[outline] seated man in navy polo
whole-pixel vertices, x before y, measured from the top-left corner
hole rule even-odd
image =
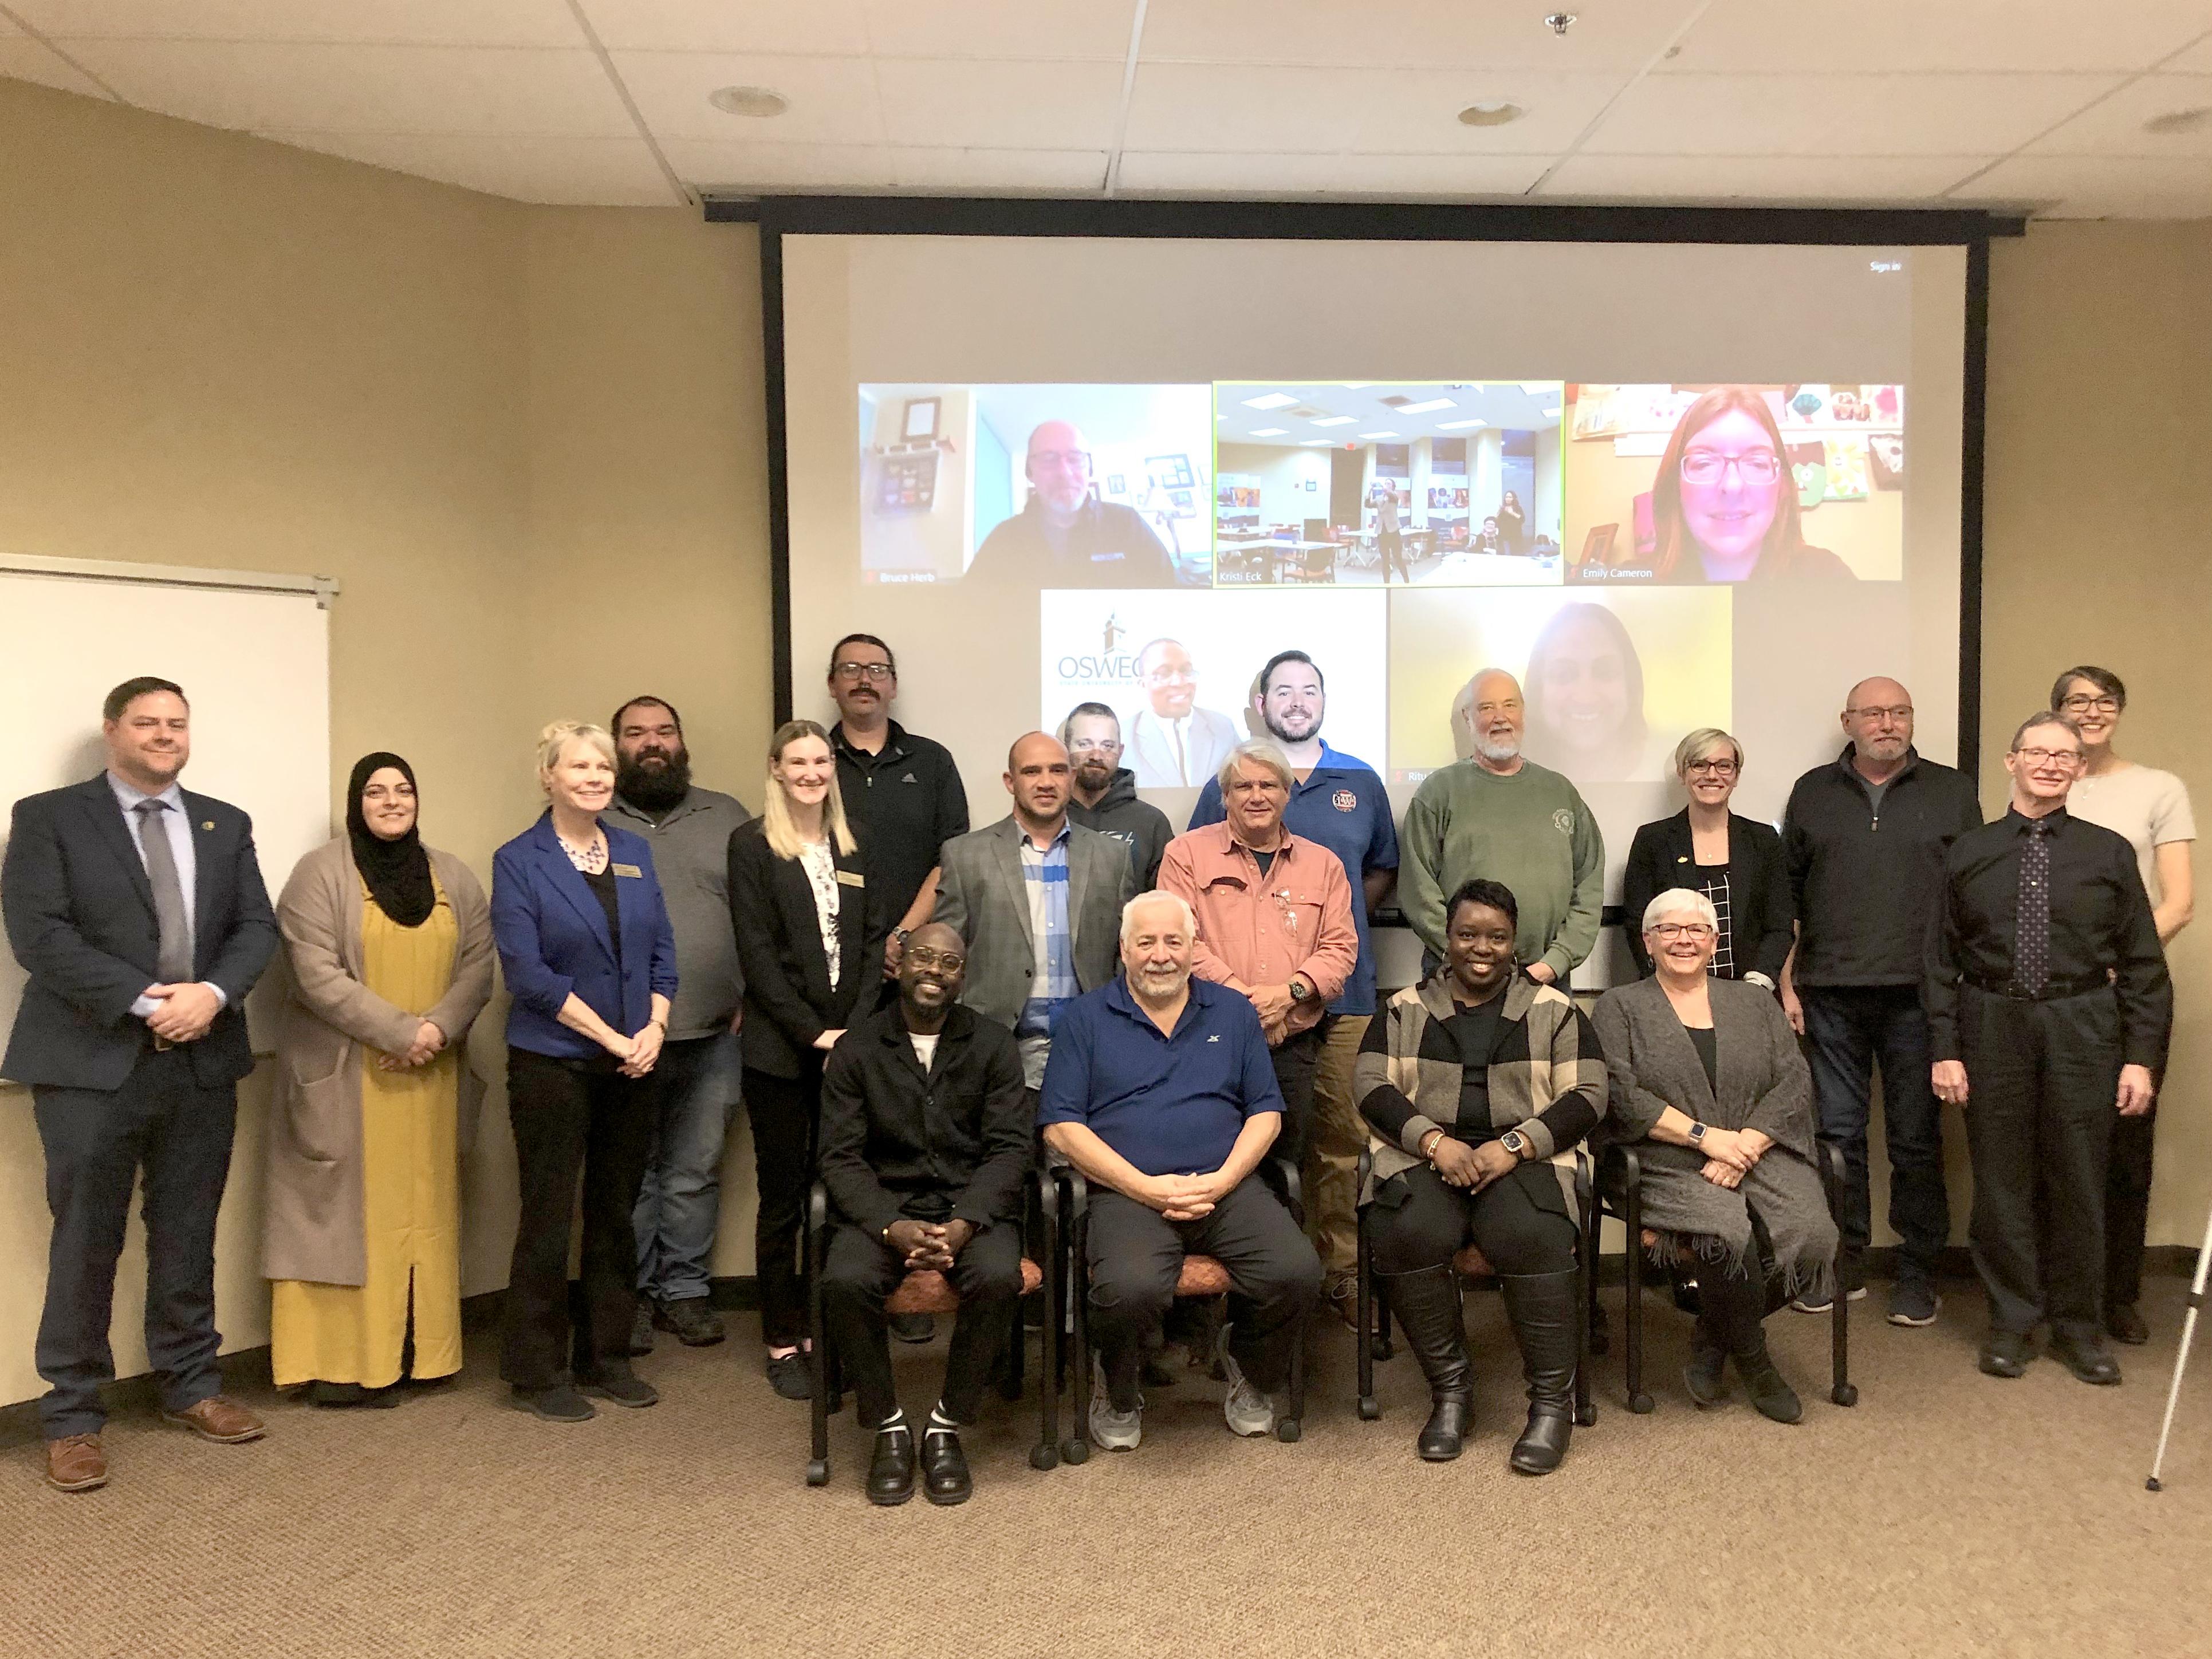
[[[1120,948],[1126,976],[1061,1008],[1042,1088],[1038,1119],[1048,1146],[1068,1159],[1090,1184],[1088,1316],[1103,1372],[1089,1410],[1091,1438],[1105,1450],[1134,1449],[1141,1434],[1140,1374],[1146,1353],[1157,1349],[1185,1253],[1200,1253],[1220,1260],[1236,1287],[1222,1358],[1230,1383],[1224,1414],[1232,1432],[1261,1437],[1274,1431],[1273,1393],[1286,1385],[1296,1331],[1319,1297],[1321,1264],[1291,1213],[1256,1173],[1282,1127],[1282,1101],[1257,1013],[1243,994],[1191,978],[1196,921],[1180,896],[1153,891],[1132,899],[1123,912]]]

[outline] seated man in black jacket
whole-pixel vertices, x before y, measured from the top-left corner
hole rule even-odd
[[[916,1439],[896,1396],[883,1304],[908,1270],[942,1272],[960,1297],[941,1396],[922,1433],[924,1495],[940,1505],[965,1501],[973,1487],[956,1428],[973,1420],[1021,1287],[1023,1185],[1031,1164],[1033,1123],[1015,1040],[1008,1030],[958,1005],[965,974],[964,945],[953,928],[931,922],[909,934],[897,972],[898,1003],[851,1028],[831,1052],[823,1081],[819,1168],[836,1212],[822,1286],[831,1338],[854,1388],[860,1419],[877,1433],[866,1490],[873,1504],[903,1504],[914,1489]]]

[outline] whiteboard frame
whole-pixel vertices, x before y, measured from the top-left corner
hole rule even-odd
[[[0,552],[0,574],[37,574],[204,589],[239,589],[314,595],[320,609],[327,611],[343,589],[339,579],[330,576],[216,569],[130,562],[115,562]]]

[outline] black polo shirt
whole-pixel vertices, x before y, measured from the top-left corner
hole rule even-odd
[[[949,751],[935,741],[909,734],[892,720],[882,750],[874,756],[849,744],[840,721],[829,734],[837,761],[842,800],[859,837],[866,871],[885,925],[896,927],[938,860],[944,841],[969,833],[969,808],[961,777]]]
[[[1024,512],[999,524],[988,535],[966,573],[968,578],[1034,586],[1077,588],[1162,587],[1176,586],[1176,569],[1166,549],[1142,515],[1125,504],[1090,501],[1079,510],[1075,523],[1063,532],[1048,527],[1036,496]]]

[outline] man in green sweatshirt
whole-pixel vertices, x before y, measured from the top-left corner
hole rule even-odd
[[[1540,982],[1564,984],[1595,945],[1601,920],[1604,874],[1604,843],[1595,819],[1575,787],[1563,775],[1526,760],[1520,753],[1526,714],[1521,688],[1512,676],[1486,669],[1471,685],[1474,755],[1429,775],[1413,797],[1401,832],[1400,907],[1433,961],[1444,955],[1446,898],[1462,882],[1478,877],[1501,882],[1512,890],[1520,906],[1516,957]]]

